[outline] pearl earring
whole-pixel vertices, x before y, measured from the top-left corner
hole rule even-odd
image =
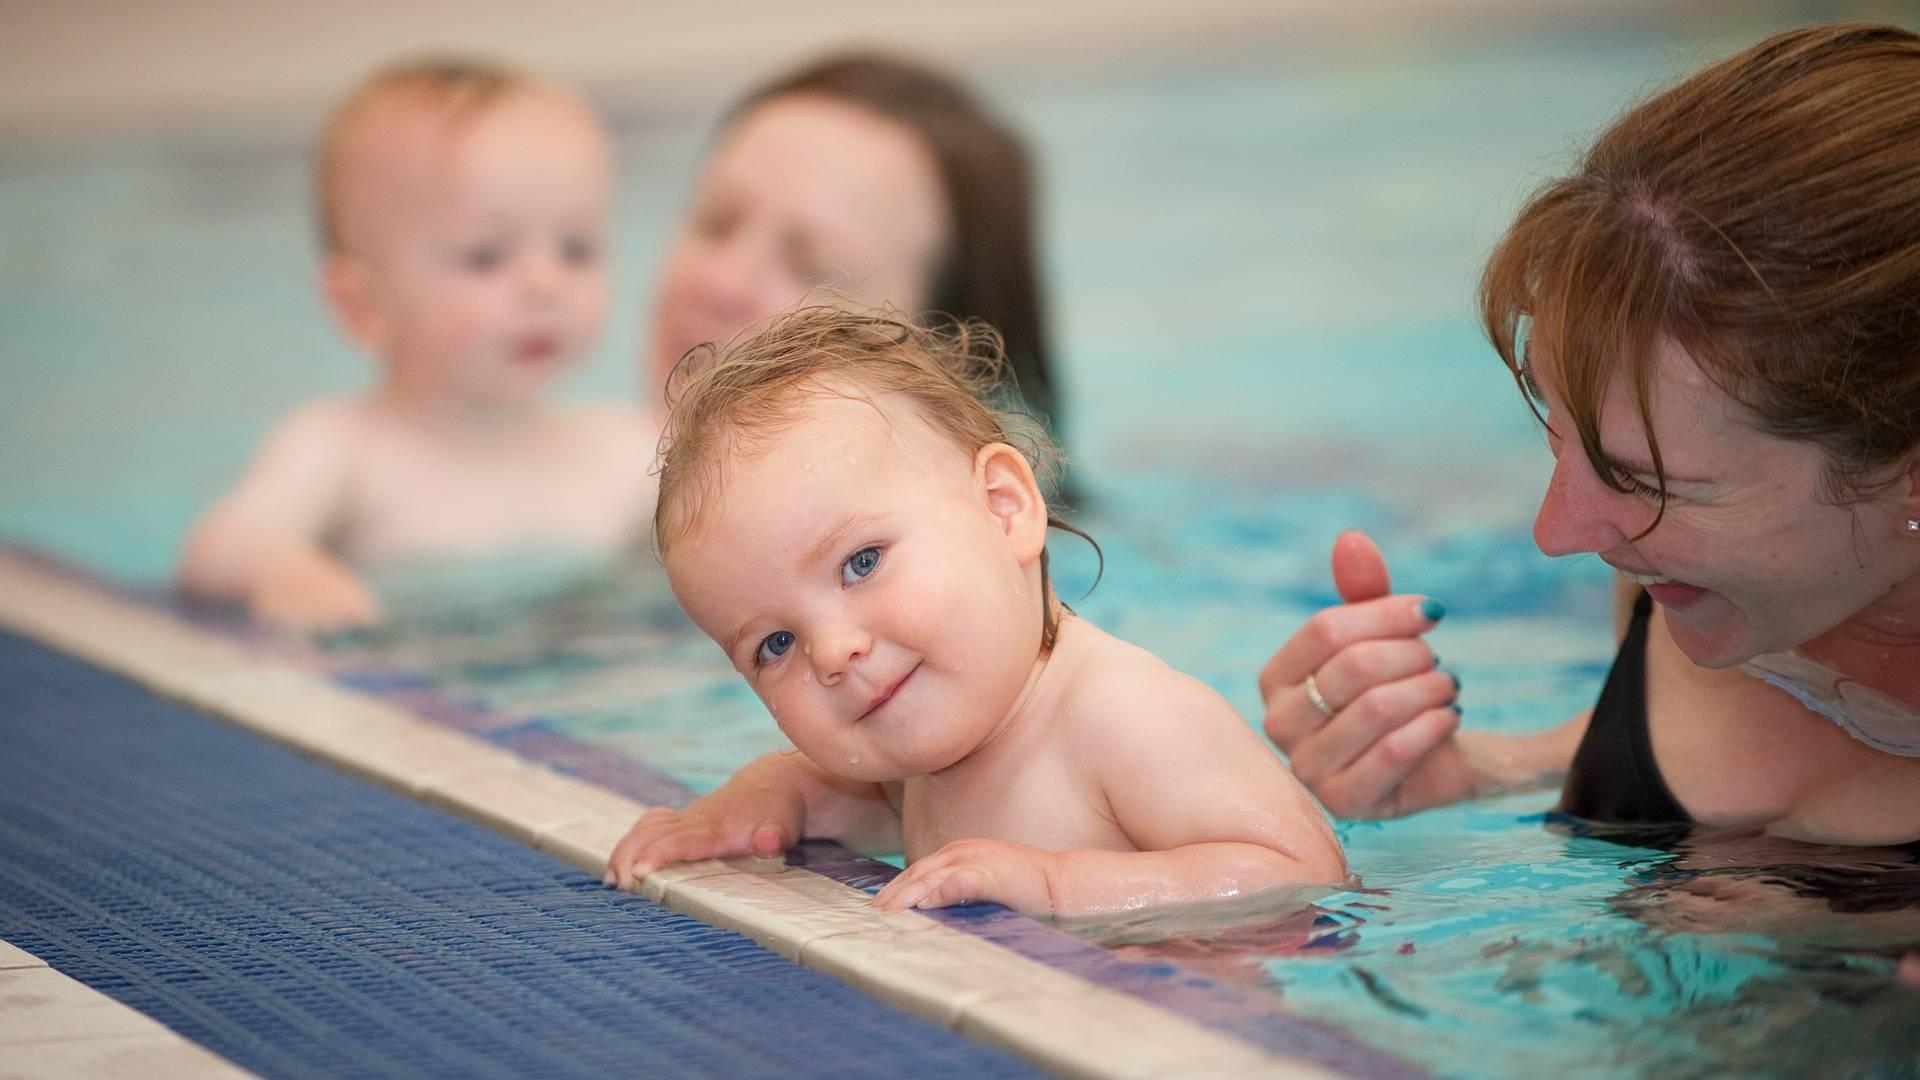
[[[1920,537],[1920,519],[1908,519],[1906,522],[1906,534],[1911,537]]]

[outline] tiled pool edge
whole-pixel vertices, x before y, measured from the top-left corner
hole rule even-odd
[[[481,739],[422,720],[387,702],[335,684],[321,675],[267,663],[239,644],[6,551],[0,551],[0,624],[383,785],[448,808],[592,872],[642,808],[640,803],[535,765]],[[801,868],[757,868],[730,860],[675,867],[647,878],[641,892],[702,921],[736,931],[890,1002],[1064,1074],[1090,1077],[1327,1075],[1317,1066],[1273,1054],[1117,991],[1098,986],[917,914],[883,916],[870,909],[864,893]]]
[[[245,1080],[254,1074],[211,1052],[142,1013],[59,972],[38,957],[9,943],[0,942],[0,1053],[7,1076],[138,1076],[161,1080]]]

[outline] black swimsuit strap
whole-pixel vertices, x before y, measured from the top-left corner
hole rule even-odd
[[[1651,598],[1643,591],[1635,603],[1632,619],[1565,780],[1559,809],[1568,815],[1594,821],[1627,824],[1689,824],[1693,821],[1671,792],[1661,774],[1651,746],[1646,705],[1646,641],[1652,606]]]

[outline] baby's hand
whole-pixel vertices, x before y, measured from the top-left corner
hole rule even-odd
[[[1054,908],[1049,876],[1059,854],[1012,842],[983,839],[971,839],[952,842],[930,855],[914,862],[875,896],[873,904],[885,912],[915,908],[930,909],[971,902],[997,902],[1029,915],[1050,916]]]
[[[756,810],[747,799],[732,797],[725,787],[681,811],[656,807],[644,813],[611,853],[603,877],[604,884],[628,890],[642,877],[657,868],[679,862],[746,854],[775,857],[792,845],[792,827]]]
[[[317,548],[300,546],[272,560],[265,568],[248,606],[255,620],[286,629],[302,631],[323,631],[370,625],[381,619],[380,607],[372,592],[345,563]]]

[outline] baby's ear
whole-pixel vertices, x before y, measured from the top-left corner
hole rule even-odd
[[[976,482],[990,512],[998,519],[1012,546],[1016,557],[1023,566],[1039,558],[1045,548],[1048,512],[1030,463],[1015,447],[1004,443],[994,443],[982,448],[976,455],[974,472]]]
[[[348,337],[363,349],[377,355],[384,353],[386,326],[378,304],[370,272],[363,259],[335,252],[327,256],[321,270],[321,287],[323,295],[336,320]]]

